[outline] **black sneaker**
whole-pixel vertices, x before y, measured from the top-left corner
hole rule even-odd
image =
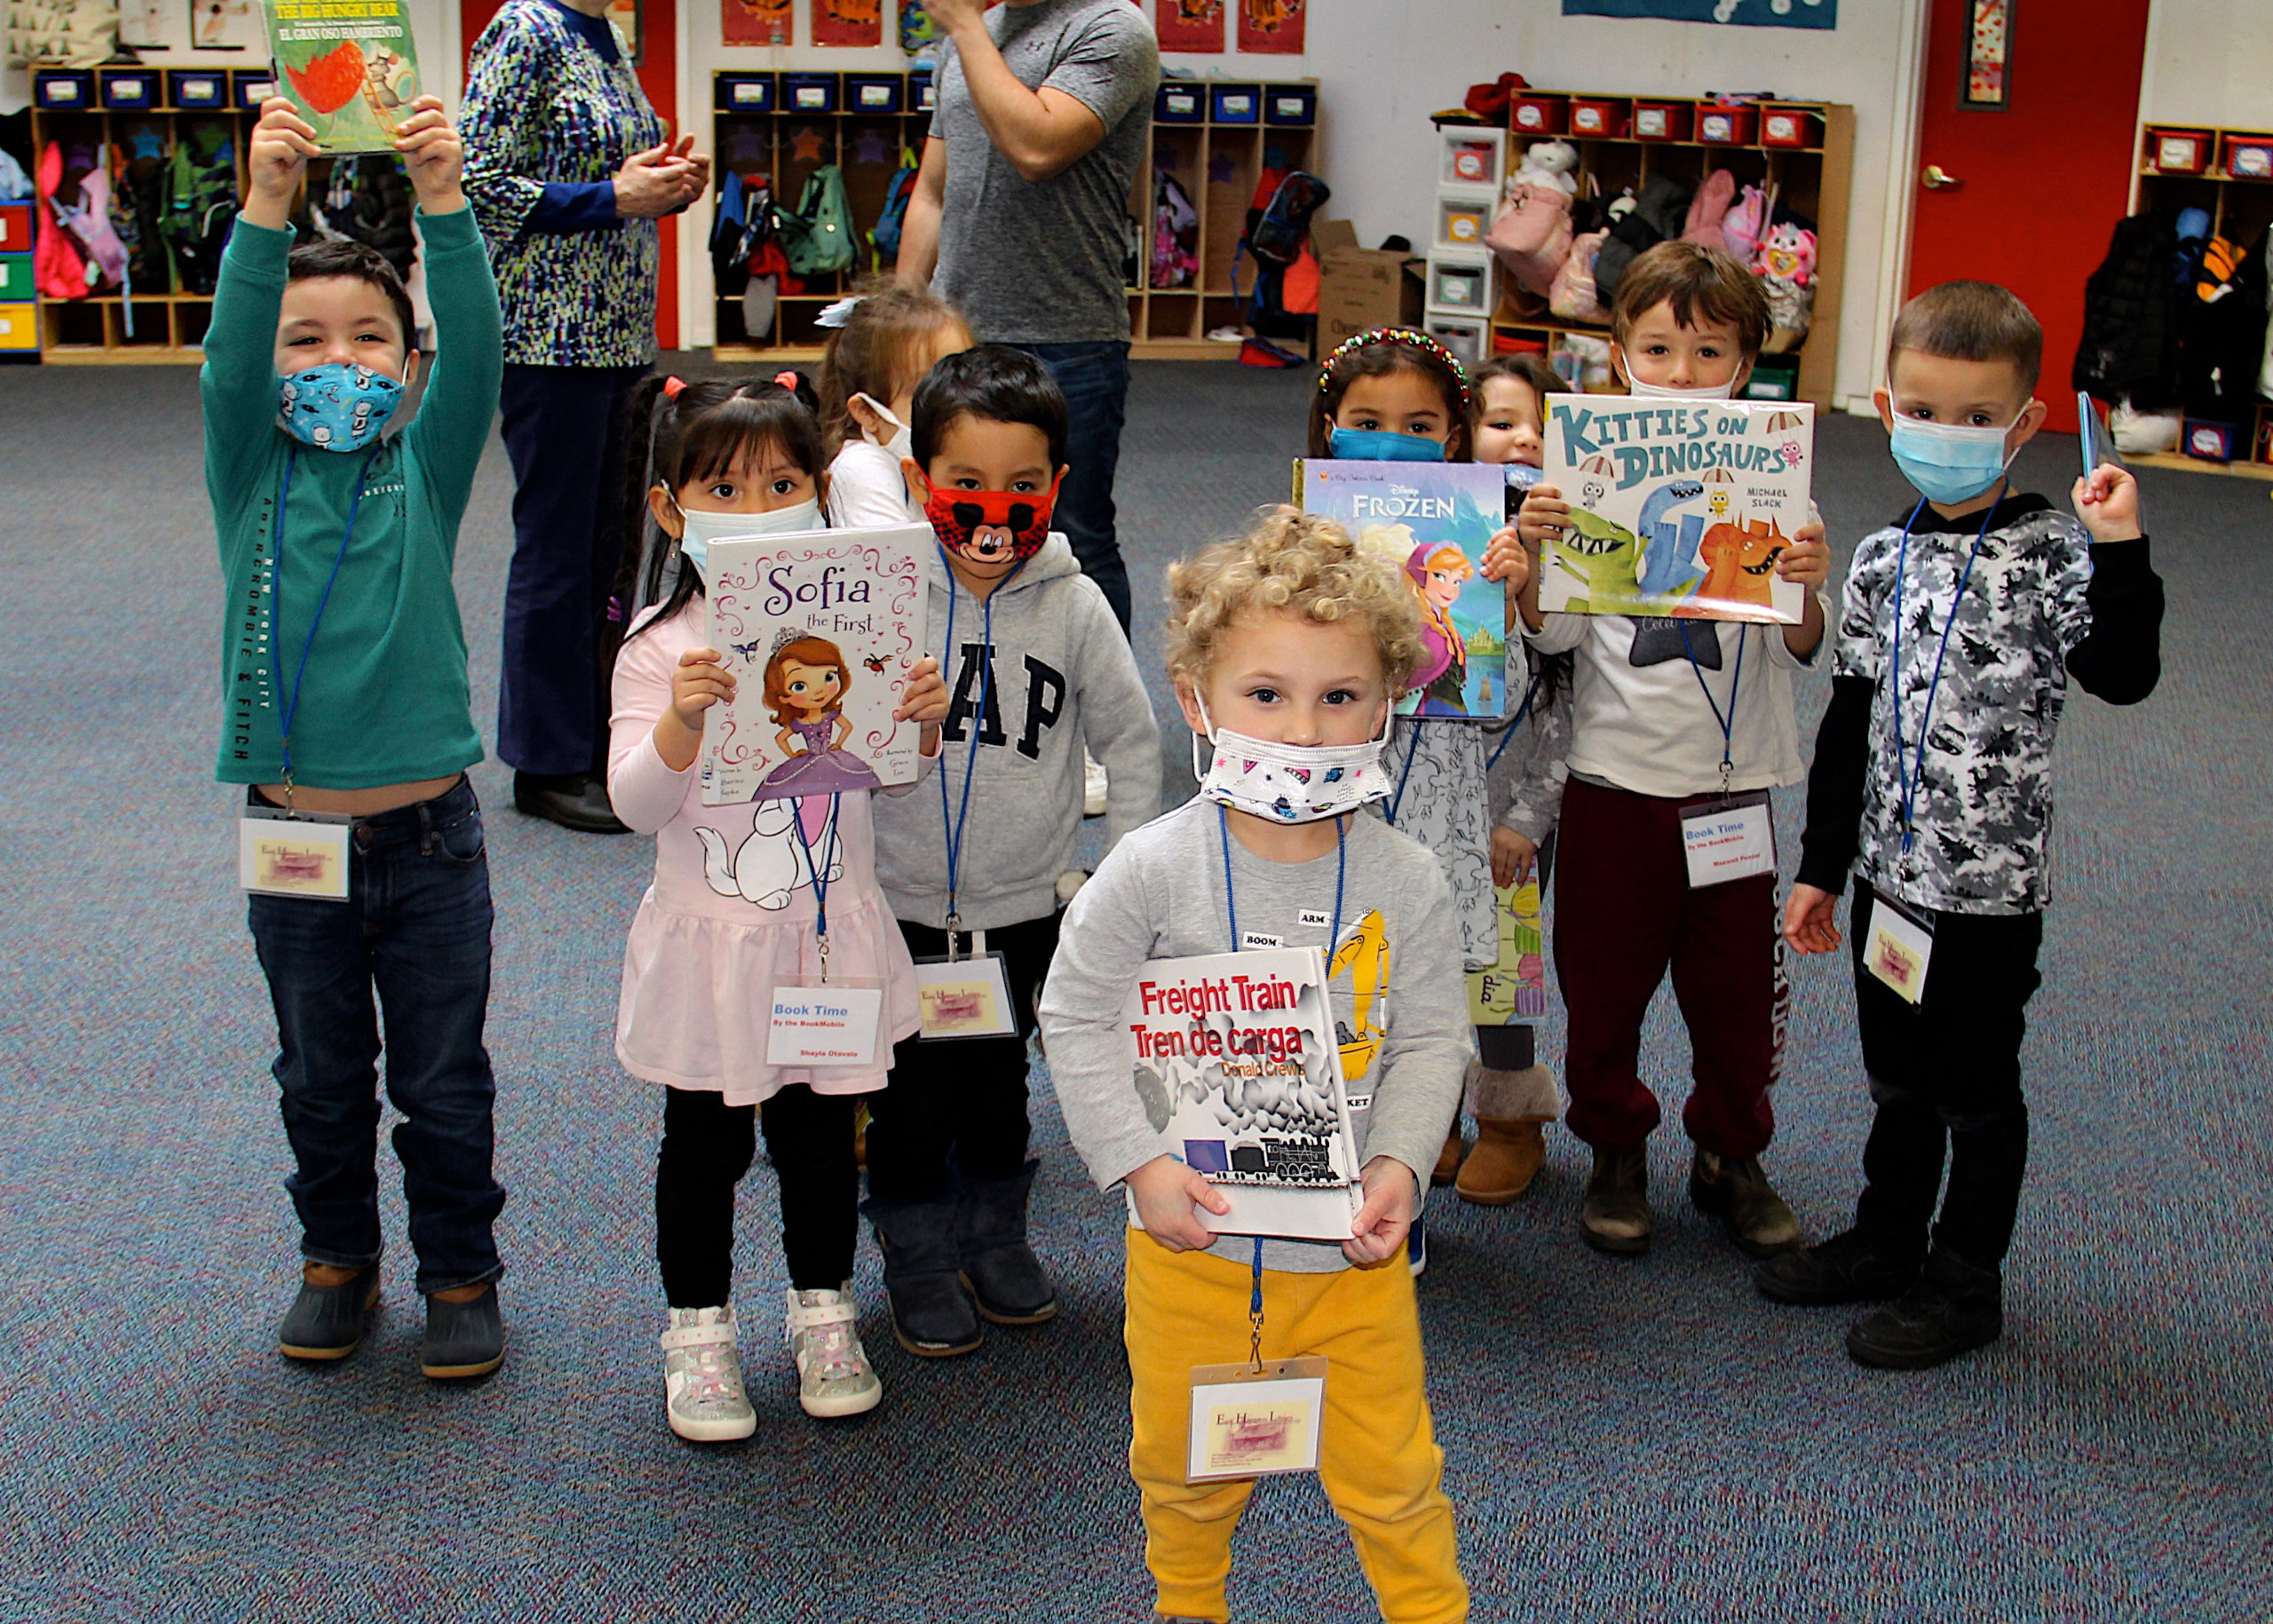
[[[1857,1363],[1879,1368],[1913,1370],[1930,1368],[1999,1339],[2002,1331],[2001,1282],[1999,1271],[1977,1269],[1943,1248],[1930,1252],[1919,1279],[1897,1299],[1861,1317],[1850,1328],[1846,1338],[1849,1353]]]
[[[582,775],[553,776],[516,772],[514,783],[514,804],[519,811],[578,833],[620,834],[630,832],[614,812],[604,781]]]
[[[303,1280],[295,1301],[284,1319],[279,1331],[279,1349],[285,1357],[305,1361],[335,1361],[352,1354],[364,1337],[380,1295],[380,1267],[376,1262],[338,1286],[319,1287]]]
[[[493,1282],[478,1297],[463,1303],[447,1302],[432,1295],[427,1298],[427,1323],[421,1351],[422,1374],[437,1380],[467,1379],[487,1375],[499,1367],[503,1359],[504,1339],[497,1292]]]
[[[1699,1148],[1695,1153],[1689,1184],[1690,1198],[1699,1212],[1716,1218],[1737,1246],[1750,1256],[1761,1258],[1796,1245],[1801,1230],[1794,1212],[1770,1184],[1757,1157],[1738,1160],[1724,1158]]]
[[[1622,1152],[1595,1151],[1595,1168],[1587,1188],[1581,1216],[1582,1238],[1596,1250],[1616,1255],[1635,1255],[1648,1250],[1653,1222],[1648,1202],[1646,1145]]]
[[[1754,1269],[1754,1284],[1762,1295],[1783,1303],[1813,1306],[1883,1301],[1904,1294],[1918,1280],[1923,1265],[1922,1252],[1917,1248],[1897,1249],[1857,1230],[1849,1230],[1813,1247],[1791,1248],[1764,1259]]]

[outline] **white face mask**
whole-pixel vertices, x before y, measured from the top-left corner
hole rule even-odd
[[[680,550],[708,584],[707,550],[711,542],[825,528],[818,500],[809,499],[792,506],[760,513],[733,513],[680,509],[683,527]]]
[[[1676,400],[1726,400],[1731,397],[1735,381],[1724,384],[1690,388],[1678,388],[1645,383],[1628,375],[1628,392],[1633,397]]]
[[[1339,816],[1390,796],[1390,788],[1380,759],[1389,733],[1386,706],[1380,734],[1368,741],[1350,746],[1302,746],[1257,740],[1212,725],[1203,700],[1195,695],[1213,749],[1213,759],[1203,770],[1200,761],[1200,735],[1192,737],[1193,768],[1201,797],[1271,822],[1285,824],[1306,823]]]
[[[874,432],[864,425],[863,434],[869,443],[880,445],[896,459],[905,459],[912,456],[912,431],[909,426],[900,422],[888,408],[864,392],[855,392],[850,399],[863,404],[890,430],[889,437],[882,441],[876,440]]]

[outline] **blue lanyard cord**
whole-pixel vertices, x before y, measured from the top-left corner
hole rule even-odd
[[[1263,1237],[1256,1236],[1254,1242],[1249,1319],[1251,1333],[1250,1360],[1253,1369],[1259,1374],[1263,1368],[1260,1344],[1264,1320],[1263,1300]]]
[[[1902,852],[1910,853],[1914,841],[1913,815],[1917,796],[1923,786],[1931,714],[1937,693],[1948,643],[1972,574],[2001,500],[2003,481],[1987,511],[1957,585],[1942,632],[1921,721],[1915,770],[1911,770],[1902,736],[1903,677],[1901,644],[1907,545],[1914,523],[1926,504],[1922,497],[1905,522],[1898,548],[1889,666],[1902,828]]]
[[[1226,885],[1226,903],[1233,953],[1242,950],[1237,922],[1227,813],[1219,803],[1218,807],[1219,830]],[[1335,818],[1337,839],[1337,864],[1335,900],[1327,953],[1330,958],[1338,943],[1343,907],[1346,871],[1346,828],[1340,817]]]
[[[954,937],[960,924],[956,906],[960,857],[978,756],[979,735],[985,726],[991,677],[992,653],[991,620],[994,598],[991,591],[985,602],[981,675],[977,707],[966,718],[970,730],[965,779],[957,812],[950,817],[945,773],[939,775],[943,824],[946,840],[947,905],[945,917],[951,958],[956,950]],[[951,660],[960,654],[953,638],[956,593],[951,574],[946,643]]]
[[[1412,718],[1414,724],[1395,791],[1386,810],[1386,820],[1391,826],[1395,826],[1417,751],[1420,731],[1417,718]]]
[[[1412,715],[1405,718],[1414,729],[1396,788],[1386,810],[1386,820],[1394,828],[1417,751],[1420,727],[1424,722],[1472,726],[1480,725],[1463,717],[1425,717]],[[1540,675],[1534,674],[1518,709],[1502,732],[1502,736],[1486,763],[1486,773],[1494,766],[1515,733],[1526,717],[1540,682]]]
[[[273,516],[269,606],[271,661],[276,693],[282,708],[280,727],[281,772],[289,794],[292,779],[290,736],[304,685],[305,672],[317,632],[352,541],[356,519],[372,464],[381,448],[376,445],[365,456],[359,471],[342,540],[306,634],[289,692],[282,678],[280,606],[283,576],[283,536],[289,487],[297,457],[297,448],[288,451]]]
[[[1732,773],[1732,739],[1748,626],[1739,622],[1739,643],[1733,672],[1729,708],[1725,717],[1711,693],[1690,645],[1687,622],[1676,622],[1687,661],[1723,735],[1723,750],[1720,764],[1723,792],[1727,790]]]
[[[826,902],[828,882],[825,871],[831,852],[836,848],[840,796],[835,792],[829,796],[830,808],[820,847],[820,861],[814,861],[813,848],[804,832],[800,807],[792,802],[792,826],[807,861],[810,883],[816,899],[816,932],[822,965],[822,975],[825,982],[828,953]]]
[[[1502,736],[1486,761],[1486,775],[1496,766],[1498,760],[1526,718],[1540,688],[1544,672],[1533,674],[1517,711],[1502,733]]]

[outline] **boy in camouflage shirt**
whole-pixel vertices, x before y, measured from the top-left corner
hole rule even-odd
[[[2073,487],[2078,524],[2039,495],[2012,494],[2004,471],[2047,414],[2033,394],[2042,351],[2039,324],[2011,292],[1989,283],[1955,281],[1921,293],[1897,317],[1880,408],[1897,462],[1922,495],[1906,518],[1860,543],[1846,585],[1830,703],[1818,737],[1799,877],[1785,915],[1786,939],[1801,953],[1836,948],[1836,897],[1858,863],[1852,922],[1860,1046],[1877,1112],[1864,1154],[1865,1186],[1851,1230],[1759,1265],[1758,1288],[1775,1301],[1812,1304],[1891,1300],[1853,1323],[1846,1344],[1856,1361],[1884,1368],[1923,1369],[1992,1342],[2002,1332],[2000,1264],[2009,1247],[2025,1165],[2028,1128],[2018,1059],[2049,896],[2046,842],[2051,816],[2050,755],[2070,678],[2111,704],[2140,702],[2158,684],[2163,591],[2140,528],[2135,483],[2120,469],[2103,465]]]

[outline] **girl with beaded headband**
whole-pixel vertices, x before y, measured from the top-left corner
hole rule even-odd
[[[1473,400],[1465,368],[1440,342],[1412,329],[1385,328],[1361,333],[1332,351],[1323,365],[1308,424],[1308,455],[1343,460],[1468,462],[1473,454]],[[1432,851],[1451,885],[1466,968],[1488,969],[1498,960],[1487,797],[1488,758],[1501,733],[1489,725],[1464,718],[1428,720],[1399,716],[1395,721],[1384,759],[1398,788],[1381,810],[1392,824]],[[1430,588],[1432,578],[1453,574],[1453,561],[1426,543],[1415,549],[1401,530],[1390,558],[1414,591],[1426,627],[1444,622]],[[1416,676],[1423,683],[1443,677],[1459,655],[1439,632]],[[1511,564],[1479,571],[1506,585],[1511,601],[1528,574],[1528,557],[1513,558],[1519,549],[1500,548]],[[1416,1271],[1425,1264],[1424,1241],[1411,1252]],[[1389,538],[1375,536],[1369,543],[1390,551]]]

